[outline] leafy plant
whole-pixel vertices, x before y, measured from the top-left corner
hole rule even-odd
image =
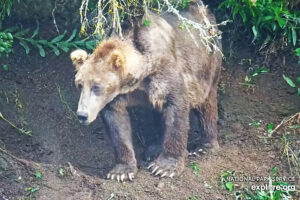
[[[189,165],[189,167],[193,170],[196,175],[198,175],[200,170],[200,168],[198,164],[194,162],[190,162]]]
[[[29,195],[32,195],[40,190],[40,188],[38,187],[30,187],[26,189],[29,193]]]
[[[298,89],[297,90],[298,96],[300,96],[300,77],[297,77],[295,81],[294,81],[290,78],[284,75],[283,74],[283,78],[290,87]]]
[[[225,171],[225,172],[221,174],[221,184],[223,189],[226,189],[231,192],[232,191],[234,190],[234,186],[233,182],[232,182],[227,179],[231,176],[234,176],[235,175],[235,171]]]
[[[68,52],[72,48],[80,48],[84,49],[93,50],[96,45],[98,40],[94,39],[90,39],[89,37],[82,39],[79,36],[76,29],[74,29],[68,38],[66,30],[63,34],[57,36],[50,40],[48,40],[38,37],[39,33],[39,26],[38,26],[31,34],[29,29],[24,29],[19,31],[17,27],[9,28],[0,33],[0,56],[4,55],[7,56],[12,52],[12,48],[14,40],[18,40],[20,45],[24,48],[26,54],[29,54],[32,48],[36,48],[39,52],[40,56],[45,57],[46,55],[46,49],[52,50],[57,56],[60,55],[61,51]],[[7,65],[2,65],[3,70],[8,70]]]
[[[0,0],[0,31],[2,27],[2,19],[3,21],[5,17],[10,15],[11,9],[13,5],[15,0]]]
[[[298,39],[300,27],[299,25],[300,21],[300,11],[295,8],[293,9],[288,7],[290,1],[286,0],[225,0],[219,5],[219,9],[225,7],[231,9],[232,17],[236,24],[241,24],[250,32],[252,32],[253,38],[252,40],[265,45],[269,43],[278,39],[284,38],[287,43],[293,48],[299,44],[299,39]],[[300,50],[296,50],[299,52]]]
[[[23,129],[24,128],[19,128],[13,123],[4,117],[0,111],[0,118],[6,122],[12,127],[16,129],[19,133],[24,134],[28,136],[32,136],[32,131]]]
[[[300,65],[300,47],[299,49],[298,47],[295,51],[296,56],[299,57],[298,65],[299,63]]]
[[[256,121],[249,123],[249,126],[254,126],[252,127],[258,128],[260,125],[261,127],[262,121],[260,120],[258,121]]]
[[[4,32],[0,32],[0,57],[4,55],[4,56],[8,56],[12,51],[13,38],[12,34],[8,32],[9,33]]]
[[[149,20],[144,20],[143,23],[144,26],[149,27],[151,23],[151,21]]]
[[[42,179],[43,176],[40,170],[36,170],[35,174],[35,178],[38,179]]]
[[[269,72],[269,68],[268,70],[266,67],[263,67],[259,68],[254,71],[249,75],[251,76],[246,75],[245,80],[245,82],[241,84],[249,87],[253,87],[254,85],[254,79],[253,81],[254,77],[255,77],[261,74]]]
[[[45,57],[46,53],[45,52],[45,48],[48,49],[52,50],[57,56],[60,55],[61,51],[67,52],[72,48],[82,48],[92,50],[95,46],[97,42],[97,40],[89,40],[89,38],[81,39],[77,37],[77,31],[78,30],[74,29],[71,35],[67,38],[66,37],[66,31],[62,34],[57,36],[49,41],[45,39],[39,38],[38,39],[39,27],[37,27],[31,36],[29,35],[30,31],[31,30],[27,29],[17,32],[14,34],[14,38],[18,39],[19,40],[19,44],[25,49],[26,54],[27,54],[31,51],[31,47],[34,47],[38,49],[40,56]]]
[[[115,0],[111,1],[99,0],[82,0],[79,12],[81,23],[80,34],[92,34],[104,38],[113,32],[121,36],[123,35],[123,22],[132,23],[137,18],[139,18],[149,11],[153,11],[156,13],[168,12],[175,15],[182,26],[194,39],[193,34],[189,29],[192,28],[196,30],[200,35],[200,41],[210,52],[217,51],[221,52],[216,40],[222,35],[219,31],[215,31],[215,27],[219,25],[223,25],[227,23],[227,21],[219,24],[211,24],[208,18],[204,15],[204,23],[198,23],[183,16],[180,11],[189,5],[190,0],[142,0],[144,1],[136,0]],[[145,26],[150,26],[150,20],[145,20],[141,23]],[[198,45],[198,41],[193,39],[196,45]],[[88,17],[91,12],[94,17]]]
[[[267,127],[267,132],[270,133],[272,132],[274,128],[274,124],[270,123],[272,124],[268,124]]]

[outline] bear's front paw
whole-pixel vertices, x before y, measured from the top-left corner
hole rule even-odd
[[[148,168],[154,176],[167,177],[174,178],[172,177],[177,176],[179,175],[183,172],[184,166],[184,158],[177,159],[170,157],[164,156],[162,153],[155,161],[148,166]]]
[[[124,164],[117,164],[107,175],[107,179],[115,180],[123,182],[128,180],[132,181],[137,172],[137,168],[138,167]]]

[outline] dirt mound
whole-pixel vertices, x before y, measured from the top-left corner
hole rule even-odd
[[[219,152],[202,154],[199,158],[187,159],[186,164],[186,170],[180,177],[173,179],[161,179],[152,176],[148,173],[142,160],[143,147],[146,143],[143,135],[154,133],[155,137],[159,136],[160,129],[155,120],[156,114],[148,110],[138,109],[131,111],[133,130],[136,139],[135,143],[138,153],[140,169],[135,182],[122,184],[112,181],[105,180],[105,175],[114,164],[113,150],[102,123],[100,119],[88,127],[82,127],[77,122],[75,114],[79,93],[76,89],[73,82],[75,72],[66,54],[59,57],[52,55],[42,58],[36,54],[26,55],[22,49],[15,49],[15,53],[5,62],[9,66],[9,70],[0,72],[0,111],[6,119],[23,128],[32,131],[32,137],[20,134],[17,130],[4,121],[0,119],[0,148],[8,153],[0,152],[0,199],[34,198],[39,199],[211,199],[234,199],[233,193],[228,192],[221,187],[220,179],[221,173],[227,170],[233,170],[237,173],[249,176],[268,176],[271,168],[276,166],[281,175],[290,176],[288,165],[280,155],[280,144],[276,141],[270,143],[262,138],[268,123],[278,123],[284,118],[300,110],[300,104],[299,97],[292,91],[288,87],[278,75],[283,73],[275,67],[267,74],[258,76],[255,80],[254,88],[243,85],[247,72],[242,71],[240,66],[229,67],[224,71],[219,90],[219,111],[220,117],[219,124],[221,148]],[[191,117],[191,135],[189,147],[193,146],[199,130],[196,120]],[[260,121],[261,126],[257,127],[248,124]],[[238,183],[240,188],[250,183]],[[43,177],[35,177],[38,170]],[[292,67],[296,70],[296,63],[291,63]]]

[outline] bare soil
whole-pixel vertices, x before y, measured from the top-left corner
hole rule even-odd
[[[153,134],[157,136],[160,131],[153,112],[142,108],[137,108],[131,111],[134,138],[140,168],[137,176],[133,182],[120,183],[104,179],[106,174],[114,165],[115,161],[112,147],[103,124],[100,118],[88,127],[81,126],[77,121],[74,114],[79,96],[73,82],[75,72],[67,55],[56,56],[50,53],[44,58],[39,57],[36,51],[27,56],[20,47],[7,59],[0,60],[0,66],[3,62],[9,66],[9,71],[0,70],[0,111],[4,117],[21,128],[32,131],[32,137],[21,134],[6,122],[0,119],[0,148],[6,152],[0,150],[0,199],[77,200],[100,199],[139,199],[143,200],[160,199],[203,199],[207,200],[222,199],[234,199],[234,193],[221,188],[220,176],[225,170],[234,171],[239,175],[269,177],[271,167],[277,166],[280,176],[291,176],[286,159],[281,154],[280,132],[274,135],[280,139],[264,139],[268,123],[278,124],[282,119],[300,110],[300,102],[296,92],[283,81],[282,74],[294,77],[300,76],[300,71],[296,60],[285,58],[290,62],[284,63],[283,56],[279,56],[268,66],[271,72],[255,77],[253,89],[243,85],[245,76],[250,73],[243,64],[239,64],[241,60],[251,58],[254,64],[261,66],[262,59],[251,54],[250,50],[244,50],[238,57],[235,62],[225,63],[219,87],[219,128],[221,149],[217,152],[204,154],[195,158],[187,158],[186,163],[186,168],[182,176],[172,179],[161,179],[150,175],[145,166],[142,156],[147,137],[153,139]],[[191,136],[189,140],[189,148],[193,147],[199,131],[197,120],[191,114]],[[251,186],[250,182],[240,182],[235,184],[237,190]],[[199,169],[198,173],[190,167],[190,162],[195,162]],[[255,128],[248,123],[261,121],[261,125]],[[35,177],[37,170],[44,176],[40,179]],[[37,192],[30,192],[28,188],[33,188]]]

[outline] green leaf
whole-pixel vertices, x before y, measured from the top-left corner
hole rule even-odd
[[[184,9],[188,6],[189,2],[189,0],[182,0],[182,9]]]
[[[62,40],[64,37],[66,33],[66,30],[63,34],[59,35],[51,40],[51,43],[56,43]]]
[[[291,87],[295,88],[293,87],[296,87],[295,83],[288,77],[284,75],[283,74],[283,78]]]
[[[277,171],[277,167],[273,167],[271,170],[271,172],[274,176],[275,175]]]
[[[50,43],[46,40],[38,40],[39,43],[45,45],[49,45]]]
[[[31,188],[27,188],[27,191],[31,194],[32,194],[40,190],[40,188],[39,187],[33,188],[29,187]]]
[[[6,71],[8,70],[8,66],[4,64],[3,66],[2,64],[2,68]]]
[[[242,18],[244,24],[247,20],[247,17],[245,11],[244,10],[240,10],[240,12],[239,13]]]
[[[90,40],[92,41],[88,41],[84,44],[86,44],[86,48],[90,50],[93,50],[95,48],[96,44],[96,40]]]
[[[43,47],[41,45],[37,44],[36,45],[39,50],[40,55],[41,57],[45,57],[45,51]]]
[[[69,50],[69,48],[68,47],[64,45],[60,45],[59,48],[63,50],[63,51],[67,53]]]
[[[300,48],[298,48],[295,50],[296,56],[300,57]]]
[[[239,4],[237,4],[234,9],[233,14],[233,19],[235,19],[236,15],[239,11],[240,7]],[[243,19],[243,21],[244,21],[244,20]]]
[[[273,20],[275,18],[272,16],[265,16],[267,17],[263,17],[262,21],[266,22],[267,21]]]
[[[11,33],[7,33],[8,39],[13,40],[13,37]]]
[[[57,57],[58,56],[60,55],[60,52],[58,48],[51,44],[48,45],[52,48],[52,49]]]
[[[30,37],[33,38],[38,34],[39,30],[39,26],[37,26],[37,27],[34,31],[32,36]]]
[[[263,67],[259,69],[260,72],[265,73],[269,72],[271,70],[267,69],[269,68]]]
[[[36,179],[42,179],[43,175],[42,174],[38,169],[35,174]]]
[[[254,35],[253,41],[255,41],[257,38],[258,34],[257,30],[255,26],[252,26],[252,30]]]
[[[72,41],[75,37],[77,32],[77,29],[74,29],[71,35],[68,39],[67,42],[68,42]]]
[[[231,182],[227,182],[225,185],[225,186],[230,192],[233,191],[234,188],[234,184]]]
[[[297,35],[296,31],[294,27],[292,27],[292,37],[293,45],[296,46],[297,40]]]
[[[298,92],[297,93],[299,97],[300,95],[300,88],[298,88]]]
[[[278,16],[276,17],[278,18],[276,18],[280,27],[282,28],[286,25],[287,21],[282,18]]]
[[[144,20],[143,23],[144,26],[149,27],[151,23],[151,21],[149,20]]]
[[[245,80],[246,84],[247,83],[251,82],[252,79],[250,78],[246,75]]]
[[[300,82],[300,77],[297,77],[296,82]]]
[[[27,43],[23,40],[22,39],[19,43],[25,50],[26,54],[29,54],[30,50],[30,49]]]
[[[267,127],[268,134],[269,133],[274,129],[274,124],[268,124]]]

